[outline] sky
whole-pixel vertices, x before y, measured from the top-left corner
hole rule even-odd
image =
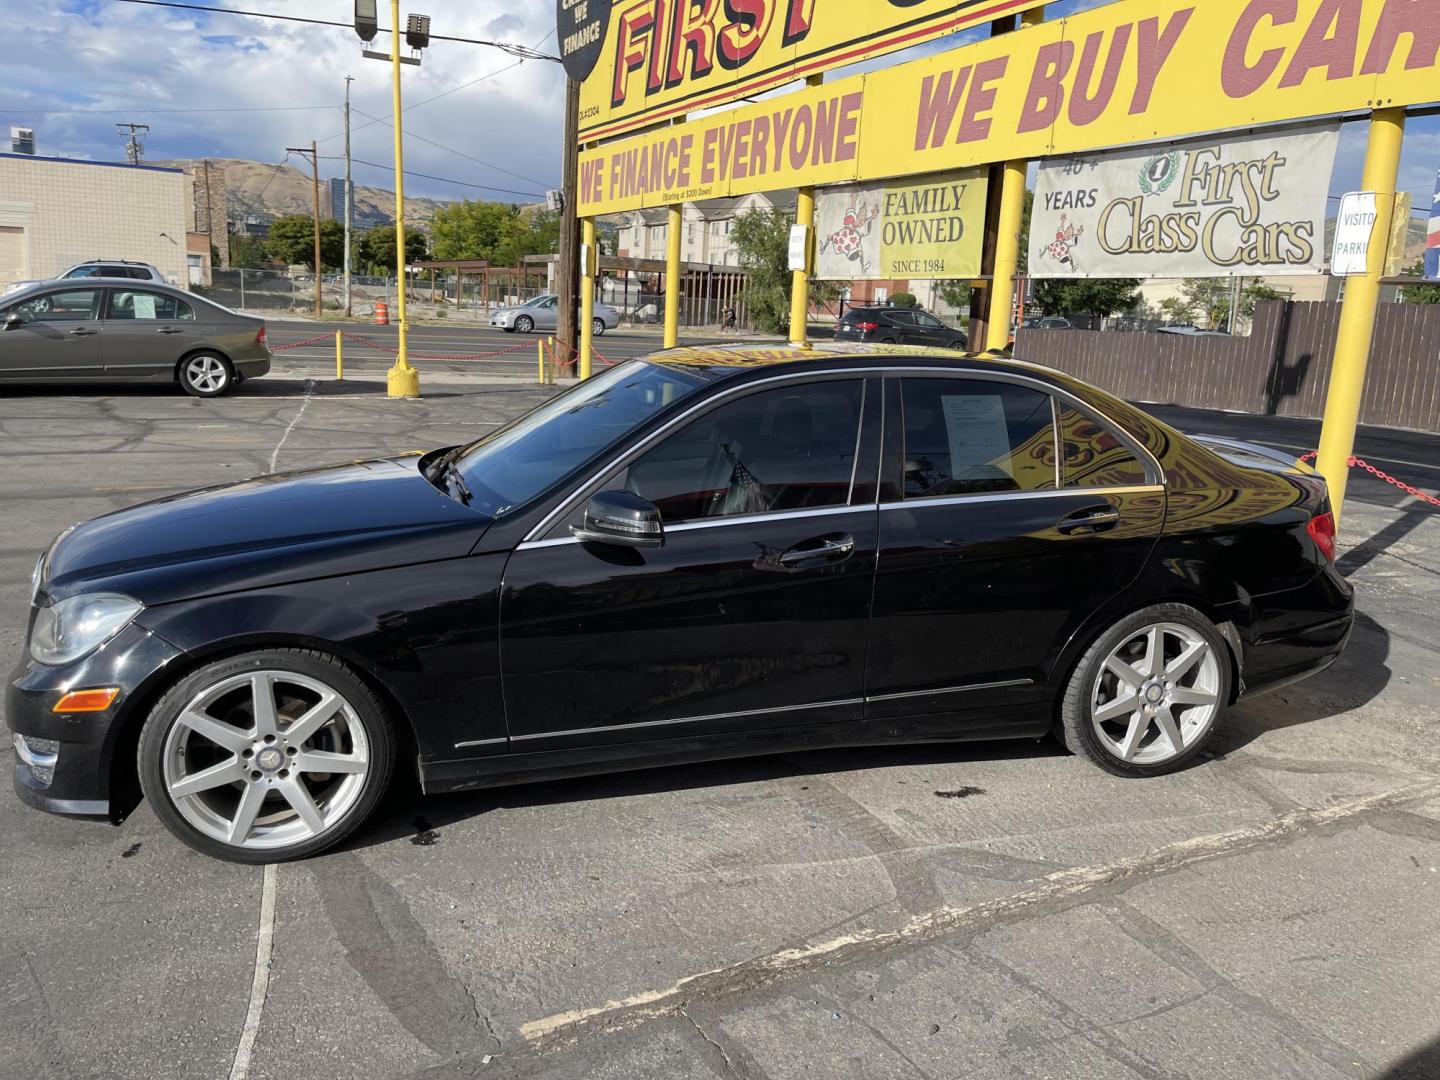
[[[344,78],[352,74],[354,176],[358,183],[392,188],[390,127],[373,119],[391,114],[389,66],[360,57],[361,45],[352,30],[141,6],[114,0],[0,0],[0,24],[7,27],[7,47],[0,55],[0,131],[15,124],[35,128],[40,154],[123,161],[125,139],[113,129],[118,121],[150,124],[145,153],[150,160],[228,156],[278,164],[289,147],[320,140],[322,177],[342,175]],[[535,60],[521,62],[493,48],[435,41],[420,68],[405,69],[408,191],[418,196],[536,201],[559,184],[564,83],[559,65]],[[434,33],[515,43],[555,52],[553,0],[419,0]],[[1430,207],[1440,160],[1440,117],[1411,119],[1402,159],[1401,188],[1414,192],[1416,212]],[[194,0],[263,11],[350,22],[353,0]],[[1366,134],[1365,123],[1346,123],[1331,189],[1335,195],[1358,187]],[[970,35],[961,34],[870,64],[878,67],[962,44]],[[1051,18],[1096,6],[1106,0],[1061,0],[1048,8]]]

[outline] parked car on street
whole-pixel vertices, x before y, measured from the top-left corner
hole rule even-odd
[[[1209,329],[1201,329],[1192,325],[1168,325],[1155,328],[1156,333],[1176,336],[1199,337],[1230,337],[1231,335],[1224,331]]]
[[[242,380],[267,374],[272,358],[266,342],[266,324],[262,319],[242,315],[166,284],[94,277],[80,282],[55,281],[34,285],[0,299],[0,383],[174,382],[196,397],[219,397]]]
[[[1032,316],[1025,319],[1022,325],[1023,329],[1055,330],[1072,329],[1075,327],[1070,320],[1062,317],[1036,317]]]
[[[835,340],[840,341],[924,345],[936,348],[963,350],[968,347],[965,333],[926,312],[915,309],[884,307],[853,307],[845,312],[836,329]]]
[[[554,294],[544,294],[522,305],[498,309],[492,316],[490,324],[510,332],[530,333],[534,331],[556,330],[558,323],[558,297]],[[607,305],[595,302],[592,319],[592,333],[597,336],[602,335],[606,330],[618,327],[620,319],[618,311]]]
[[[73,265],[52,280],[69,280],[98,277],[147,281],[168,284],[162,272],[151,264],[124,260],[94,260]],[[41,282],[35,281],[12,282],[5,290],[4,295]]]
[[[1279,452],[1187,437],[1127,404],[1056,370],[904,347],[822,344],[810,349],[735,346],[673,350],[613,367],[475,442],[387,460],[343,464],[193,492],[100,517],[63,533],[36,565],[24,652],[5,689],[18,794],[35,807],[67,814],[124,815],[140,788],[168,829],[200,851],[246,863],[313,855],[345,838],[374,811],[396,768],[415,768],[426,793],[817,747],[1057,736],[1073,751],[1120,777],[1154,777],[1194,762],[1235,701],[1318,672],[1337,658],[1352,632],[1353,592],[1334,566],[1334,523],[1323,478]]]

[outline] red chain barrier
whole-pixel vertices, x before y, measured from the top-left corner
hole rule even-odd
[[[1362,469],[1378,479],[1414,497],[1427,504],[1440,508],[1440,498],[1420,490],[1394,477],[1360,458],[1352,456],[1348,460],[1348,467]],[[1318,452],[1312,451],[1300,457],[1299,461],[1312,461],[1318,458]]]
[[[279,352],[283,352],[333,340],[333,333],[327,333],[317,337],[287,344],[281,345],[276,345],[269,347],[272,353]]]
[[[439,361],[469,361],[482,360],[515,353],[532,348],[532,344],[527,340],[512,347],[491,352],[467,354],[435,354],[412,352],[408,353],[409,359]],[[348,332],[342,332],[345,338],[366,347],[393,355],[398,355],[398,348]]]

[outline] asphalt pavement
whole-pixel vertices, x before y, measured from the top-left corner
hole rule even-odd
[[[1357,474],[1343,528],[1341,564],[1359,589],[1360,620],[1350,650],[1326,675],[1232,710],[1202,763],[1173,777],[1141,782],[1113,779],[1046,741],[798,754],[425,799],[405,785],[342,851],[267,870],[214,862],[173,841],[145,806],[119,826],[39,815],[0,790],[0,1011],[7,1036],[0,1077],[211,1078],[405,1077],[706,1078],[954,1078],[1430,1080],[1440,1075],[1440,633],[1440,517],[1397,489]],[[0,391],[7,468],[0,475],[0,656],[19,655],[34,555],[69,523],[174,491],[258,474],[466,441],[545,397],[516,359],[432,362],[419,402],[385,398],[382,355],[333,382],[333,351],[282,353],[274,373],[219,401],[197,401],[165,388]],[[1365,431],[1359,450],[1420,487],[1440,487],[1440,438]],[[1156,409],[1179,426],[1308,450],[1314,424]],[[428,326],[415,334],[424,351],[485,351],[489,335]],[[618,334],[603,341],[617,357],[652,349],[655,338]],[[272,343],[315,337],[319,327],[271,324]]]

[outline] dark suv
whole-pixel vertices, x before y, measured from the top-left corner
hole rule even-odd
[[[836,340],[898,344],[908,344],[964,350],[968,348],[967,336],[964,332],[947,324],[929,313],[919,310],[888,307],[852,307],[841,319],[835,334]]]

